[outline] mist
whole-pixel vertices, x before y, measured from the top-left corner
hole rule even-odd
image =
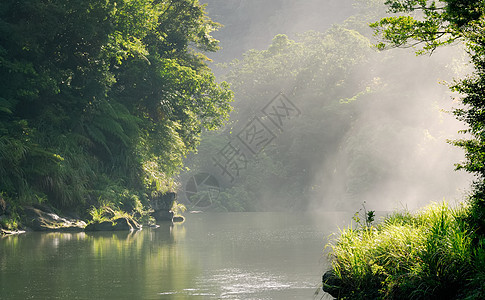
[[[223,63],[241,57],[244,52],[251,49],[263,49],[268,46],[275,35],[283,33],[290,36],[310,30],[324,31],[334,24],[343,21],[356,12],[352,0],[331,0],[327,1],[317,0],[272,0],[268,1],[246,0],[204,0],[208,14],[211,19],[223,25],[213,36],[220,41],[221,48],[218,52],[209,54],[209,58],[213,59],[215,63]]]
[[[446,85],[466,73],[467,58],[459,45],[439,49],[432,55],[416,56],[413,49],[394,49],[378,53],[371,45],[377,42],[366,24],[384,15],[384,5],[361,1],[207,1],[207,11],[212,19],[226,26],[213,35],[221,41],[222,50],[210,56],[212,66],[219,79],[229,81],[235,94],[234,110],[226,127],[216,132],[204,134],[197,154],[188,157],[185,163],[189,171],[181,173],[181,198],[190,208],[223,211],[278,211],[282,210],[341,211],[355,212],[364,204],[369,210],[417,209],[431,202],[442,201],[457,202],[463,200],[473,179],[468,173],[455,171],[455,164],[463,160],[463,152],[446,141],[462,138],[457,132],[465,127],[449,112],[458,104]],[[256,118],[273,135],[268,135],[269,143],[250,151],[241,144],[241,134]],[[284,126],[276,126],[264,110],[279,94],[284,96],[278,100],[292,106],[298,114],[285,116]],[[230,177],[217,165],[222,153],[227,153],[229,144],[234,154],[244,156],[244,166]],[[207,188],[186,194],[188,183],[194,181],[194,174],[209,174],[214,183]]]
[[[465,128],[463,124],[455,119],[450,111],[458,105],[449,91],[446,83],[452,82],[452,78],[459,75],[449,59],[461,60],[462,65],[466,62],[459,49],[444,49],[431,56],[416,57],[412,51],[402,50],[389,50],[394,52],[392,61],[376,66],[376,76],[384,81],[378,83],[386,89],[408,90],[408,96],[404,97],[400,94],[388,94],[372,96],[359,105],[359,116],[345,134],[344,142],[329,162],[324,162],[315,179],[314,184],[317,188],[311,204],[313,209],[335,209],[354,210],[357,203],[364,203],[370,209],[388,211],[398,209],[415,210],[431,202],[447,201],[455,203],[463,199],[473,179],[468,173],[455,170],[455,164],[463,160],[463,151],[447,142],[464,136],[457,133]],[[365,188],[355,191],[355,187],[364,184]],[[433,74],[431,70],[437,71],[438,66],[442,68],[439,73]]]

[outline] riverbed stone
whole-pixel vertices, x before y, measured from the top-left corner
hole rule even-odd
[[[55,213],[49,210],[36,207],[26,206],[28,207],[24,207],[24,212],[25,218],[24,223],[30,230],[37,231],[49,231],[72,232],[82,232],[87,224],[83,221],[66,217],[62,217]]]

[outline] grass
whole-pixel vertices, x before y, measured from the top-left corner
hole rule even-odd
[[[1,233],[2,229],[9,231],[14,231],[19,230],[20,224],[19,218],[17,214],[15,214],[1,219],[0,222],[0,231]]]
[[[96,222],[100,223],[106,221],[112,221],[121,218],[125,218],[136,222],[133,216],[130,214],[116,207],[112,207],[108,205],[104,205],[98,208],[92,206],[89,212],[91,216],[92,220],[91,222]]]
[[[467,207],[450,208],[446,203],[431,204],[414,215],[407,212],[392,214],[376,225],[366,223],[358,228],[351,227],[341,231],[340,237],[334,242],[328,245],[332,250],[330,256],[333,270],[340,283],[339,299],[485,299],[485,241],[468,231],[464,220],[469,212]]]

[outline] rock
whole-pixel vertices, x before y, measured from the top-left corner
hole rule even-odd
[[[139,230],[143,227],[135,221],[129,218],[120,218],[114,219],[110,221],[94,222],[86,226],[84,230],[87,231],[128,231]]]
[[[32,230],[37,231],[51,231],[74,232],[79,232],[83,231],[86,224],[84,221],[62,217],[52,212],[47,212],[38,208],[27,206],[29,207],[24,207],[25,221],[25,225]]]
[[[177,222],[184,222],[185,220],[186,219],[182,216],[174,216],[172,220],[174,223]]]
[[[94,222],[87,225],[84,230],[85,232],[92,231],[112,231],[113,229],[113,222],[109,221],[105,221],[101,222]]]
[[[174,212],[170,211],[173,205],[176,200],[176,193],[172,192],[168,192],[160,196],[154,197],[150,200],[150,205],[153,210],[152,216],[159,222],[172,222],[173,217],[173,213]]]
[[[328,270],[330,271],[325,272],[323,276],[322,277],[322,290],[330,295],[335,298],[339,298],[338,297],[340,293],[342,283],[340,279],[336,276],[334,271],[332,270]]]
[[[164,210],[160,210],[153,212],[152,215],[156,220],[156,221],[161,222],[167,221],[172,222],[173,218],[174,215],[172,211]]]
[[[168,192],[164,194],[159,196],[153,197],[150,200],[150,205],[154,211],[159,211],[161,210],[168,211],[172,208],[173,204],[176,199],[176,193],[172,192]]]

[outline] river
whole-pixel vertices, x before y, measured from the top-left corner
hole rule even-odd
[[[202,213],[187,214],[185,223],[175,225],[163,224],[158,228],[146,228],[137,232],[59,233],[44,233],[34,232],[0,238],[0,299],[246,299],[328,299],[321,291],[315,295],[319,288],[321,276],[327,267],[328,262],[323,250],[331,233],[346,225],[350,219],[349,215],[329,213],[319,214],[259,213]]]

